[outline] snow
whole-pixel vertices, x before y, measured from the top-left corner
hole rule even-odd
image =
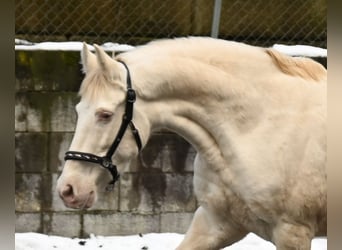
[[[50,42],[34,43],[24,40],[19,39],[15,39],[15,50],[51,50],[74,51],[79,51],[82,49],[83,43],[78,41],[64,42]],[[327,49],[320,48],[312,46],[304,45],[286,45],[276,44],[271,47],[285,54],[292,56],[297,56],[320,57],[327,57]],[[134,46],[109,42],[101,45],[102,48],[106,51],[110,51],[123,52],[128,51],[134,49]],[[89,50],[94,50],[94,46],[88,45]]]
[[[292,56],[298,56],[317,57],[327,57],[327,49],[320,48],[312,46],[304,45],[286,45],[276,44],[272,46],[274,49],[279,51],[285,54]]]
[[[89,238],[85,239],[61,237],[59,236],[51,236],[35,233],[15,233],[15,250],[85,250],[96,250],[94,249],[108,250],[173,250],[177,247],[184,237],[182,234],[170,233],[153,233],[141,235],[121,236],[96,236],[92,234]],[[254,234],[250,233],[245,238],[229,247],[224,248],[224,250],[276,250],[275,246],[271,243],[264,240]],[[312,242],[311,250],[327,250],[327,238],[315,238]]]
[[[79,51],[83,48],[83,43],[78,41],[62,42],[50,42],[32,43],[28,41],[25,40],[15,39],[15,50],[45,50],[54,51],[58,50],[65,51]],[[134,47],[130,45],[107,42],[107,43],[102,44],[101,47],[106,51],[113,51],[122,52],[134,49]],[[88,44],[88,48],[91,50],[95,50],[93,46]]]

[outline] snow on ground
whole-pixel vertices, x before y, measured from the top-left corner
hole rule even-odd
[[[15,50],[52,50],[75,51],[79,51],[82,49],[83,43],[78,41],[70,42],[51,42],[33,43],[25,40],[15,39]],[[285,54],[292,56],[297,56],[320,57],[327,57],[327,49],[320,48],[306,45],[288,45],[274,44],[273,48]],[[121,44],[108,42],[101,45],[105,51],[111,51],[122,52],[134,49],[134,46],[129,45],[125,44]],[[89,45],[89,50],[94,50],[93,46]]]
[[[130,236],[106,236],[108,237],[91,235],[88,239],[69,238],[56,236],[51,236],[35,233],[15,233],[15,250],[94,250],[98,249],[105,250],[174,250],[185,236],[181,234],[171,233],[154,233],[142,235]],[[275,246],[271,243],[263,240],[254,234],[250,233],[242,240],[229,247],[224,248],[224,250],[275,250]],[[327,250],[327,242],[326,238],[317,238],[312,241],[311,250]]]

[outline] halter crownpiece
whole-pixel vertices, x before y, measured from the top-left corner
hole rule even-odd
[[[127,86],[126,99],[126,103],[125,112],[123,115],[122,122],[118,132],[112,144],[108,150],[105,156],[99,156],[89,153],[82,152],[76,151],[67,151],[64,158],[66,162],[66,160],[76,160],[89,162],[98,164],[102,167],[108,170],[112,176],[112,180],[111,180],[106,188],[107,191],[113,190],[115,182],[119,179],[120,175],[117,170],[117,166],[112,163],[112,158],[123,137],[128,126],[130,126],[132,132],[136,142],[139,151],[141,150],[142,144],[139,132],[136,128],[132,120],[133,116],[133,106],[136,99],[136,95],[134,90],[132,86],[131,78],[129,69],[126,64],[122,61],[117,61],[123,64],[127,72],[127,77],[126,82]]]

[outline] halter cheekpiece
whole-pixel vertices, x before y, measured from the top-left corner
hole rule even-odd
[[[123,137],[128,126],[130,126],[131,130],[136,142],[139,152],[142,147],[142,145],[138,130],[136,128],[132,120],[133,116],[133,106],[136,99],[136,95],[134,90],[132,87],[130,72],[126,64],[121,61],[117,61],[123,64],[127,71],[127,77],[126,84],[127,82],[126,103],[125,112],[124,112],[121,125],[117,134],[111,146],[108,150],[105,156],[99,156],[89,153],[82,152],[76,151],[66,151],[64,159],[67,160],[74,160],[85,161],[98,164],[102,167],[108,170],[112,174],[112,179],[109,183],[106,189],[109,191],[113,189],[115,182],[119,179],[120,175],[117,170],[117,166],[112,163],[112,158]]]

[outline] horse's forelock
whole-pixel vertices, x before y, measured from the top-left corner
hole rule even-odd
[[[82,83],[78,93],[81,98],[83,98],[87,99],[91,101],[97,100],[114,88],[119,89],[124,91],[124,87],[120,83],[113,79],[111,79],[99,69],[96,70],[91,72],[87,74]]]

